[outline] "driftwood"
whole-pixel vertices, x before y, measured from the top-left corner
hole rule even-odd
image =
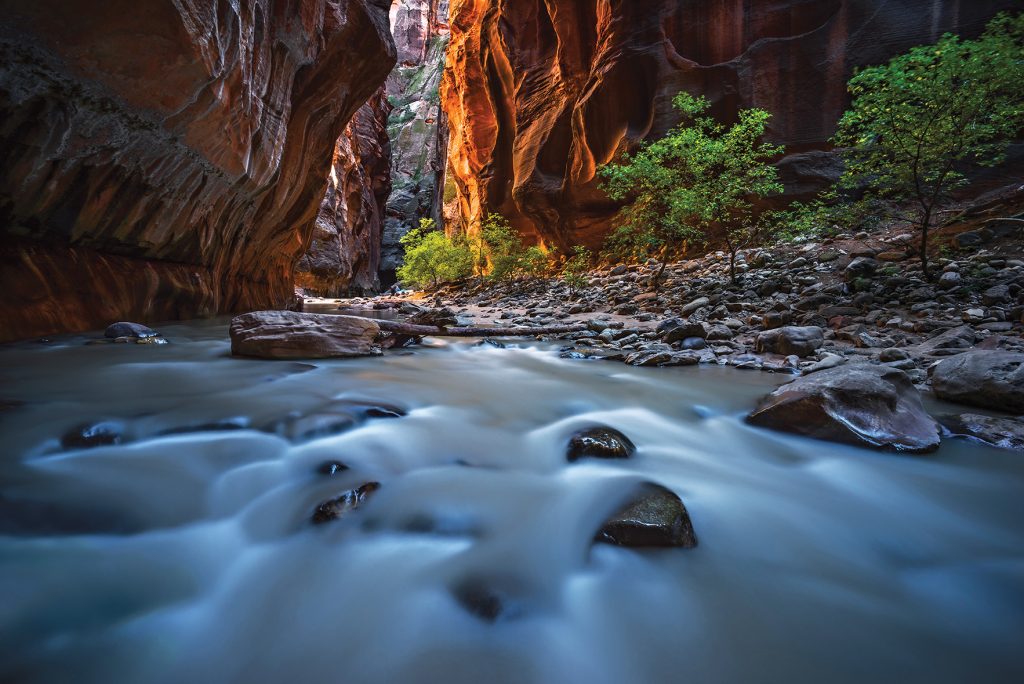
[[[474,326],[446,327],[426,325],[419,325],[394,321],[373,319],[379,326],[381,331],[413,337],[433,336],[442,337],[530,337],[538,335],[551,335],[581,332],[588,329],[587,325],[583,323],[531,327],[527,326],[501,327],[484,327]]]

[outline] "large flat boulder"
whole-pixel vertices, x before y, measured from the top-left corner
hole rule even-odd
[[[372,320],[358,317],[281,311],[262,311],[244,314],[234,318],[230,327],[231,348],[234,355],[271,359],[334,358],[380,355],[383,351],[377,340],[381,328]]]
[[[939,398],[949,401],[1017,414],[1024,413],[1024,354],[1020,353],[994,350],[975,350],[958,354],[939,362],[932,370],[932,389]]]
[[[801,357],[809,356],[822,346],[824,342],[823,330],[816,326],[787,326],[760,333],[756,338],[755,351],[759,353],[774,353],[784,355],[795,355]]]
[[[757,409],[746,418],[748,422],[755,425],[827,440],[902,452],[923,453],[935,450],[940,444],[939,426],[924,410],[920,396],[907,375],[899,370],[866,364],[848,364],[801,377],[780,387],[763,399]]]

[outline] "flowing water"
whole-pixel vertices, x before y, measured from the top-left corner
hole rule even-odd
[[[1024,682],[1024,456],[955,441],[928,458],[889,455],[753,429],[742,422],[743,412],[784,377],[718,368],[637,369],[601,361],[565,361],[545,346],[478,347],[467,341],[358,360],[297,363],[231,359],[224,322],[163,326],[170,345],[84,345],[84,336],[0,348],[0,593],[0,680],[22,682],[340,682],[552,683],[699,682]],[[700,541],[697,549],[640,550],[591,543],[596,531],[638,481],[660,482],[684,498]],[[570,433],[596,423],[624,431],[639,447],[633,461],[566,463],[565,449]],[[334,523],[313,527],[309,518],[318,504],[371,480],[383,486],[361,509]],[[104,420],[117,427],[123,443],[78,450],[61,446],[61,436],[80,424]],[[405,409],[404,418],[370,418],[337,435],[335,424],[304,416],[376,404]],[[467,590],[493,598],[494,621],[467,610]],[[328,476],[321,465],[340,460],[350,469]]]

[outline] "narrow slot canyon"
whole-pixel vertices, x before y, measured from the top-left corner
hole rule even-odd
[[[0,649],[0,683],[318,682],[432,684],[804,683],[1024,681],[1024,58],[1024,12],[1016,0],[0,0]]]

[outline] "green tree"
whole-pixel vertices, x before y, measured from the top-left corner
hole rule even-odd
[[[407,233],[400,241],[405,250],[404,263],[397,271],[397,277],[404,285],[421,288],[429,286],[434,288],[438,287],[441,283],[455,281],[469,276],[473,270],[474,256],[468,241],[463,234],[450,238],[442,231],[438,230],[433,219],[426,218],[420,220],[420,225]]]
[[[480,264],[489,262],[490,266],[489,278],[499,281],[509,281],[521,276],[538,277],[550,267],[550,257],[539,246],[525,247],[519,235],[511,226],[506,218],[495,212],[486,217],[481,225],[481,237]]]
[[[575,297],[583,287],[587,287],[588,281],[586,274],[592,264],[592,252],[584,246],[576,245],[573,249],[573,254],[564,264],[562,272],[562,280],[569,288],[570,297]]]
[[[993,20],[978,40],[965,40],[947,33],[934,45],[917,47],[883,65],[859,70],[848,84],[854,102],[840,121],[835,141],[844,147],[845,169],[840,186],[849,189],[864,189],[874,197],[910,203],[920,235],[919,250],[923,273],[929,280],[928,241],[939,207],[948,200],[951,192],[967,182],[966,174],[974,165],[995,166],[1004,160],[1006,146],[1024,125],[1024,15],[1013,17],[1003,14]]]
[[[628,203],[620,215],[620,225],[607,242],[607,251],[614,257],[630,257],[657,254],[662,264],[652,282],[658,287],[670,254],[690,240],[706,240],[713,229],[721,229],[730,253],[730,275],[735,283],[735,255],[741,247],[749,243],[753,226],[751,200],[783,191],[775,167],[768,162],[783,151],[781,147],[761,142],[771,115],[759,109],[740,110],[737,123],[727,127],[705,115],[710,106],[706,99],[679,92],[672,103],[684,116],[683,122],[661,139],[642,146],[636,154],[624,156],[620,163],[607,165],[600,171],[608,196]]]

